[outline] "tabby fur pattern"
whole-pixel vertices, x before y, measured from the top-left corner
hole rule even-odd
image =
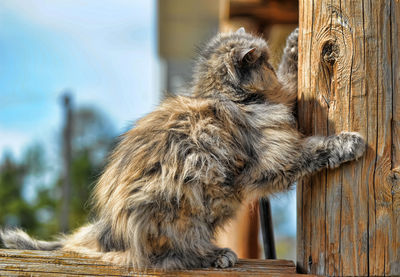
[[[304,137],[297,131],[293,111],[297,93],[297,29],[288,38],[281,63],[276,73],[269,63],[268,45],[262,38],[246,33],[242,28],[235,32],[219,34],[210,41],[201,52],[195,67],[190,96],[175,96],[164,100],[156,110],[139,120],[134,128],[123,135],[120,142],[110,157],[108,165],[95,187],[94,198],[97,214],[96,220],[55,242],[45,242],[32,239],[21,230],[3,230],[1,236],[5,245],[10,248],[41,249],[47,250],[58,249],[90,255],[117,264],[145,268],[180,269],[210,267],[226,268],[234,265],[238,258],[230,249],[217,247],[213,242],[215,234],[228,220],[232,219],[242,202],[250,197],[257,198],[288,190],[299,178],[325,168],[334,168],[345,162],[359,158],[364,152],[365,144],[359,133],[345,132],[328,137]]]

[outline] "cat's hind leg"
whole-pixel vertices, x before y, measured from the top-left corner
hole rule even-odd
[[[167,251],[162,254],[151,259],[151,263],[153,267],[158,268],[169,270],[174,269],[204,268],[212,267],[221,268],[225,268],[229,267],[234,266],[237,261],[237,255],[233,251],[228,248],[222,248],[212,247],[215,249],[203,253],[199,253],[191,251],[181,251],[177,249]]]

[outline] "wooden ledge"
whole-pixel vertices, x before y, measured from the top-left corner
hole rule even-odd
[[[83,257],[72,253],[56,251],[53,252],[43,251],[0,249],[0,276],[22,276],[26,275],[31,276],[50,276],[59,275],[78,276],[82,275],[89,276],[189,276],[280,276],[302,276],[295,273],[295,266],[292,261],[282,260],[255,260],[243,259],[239,261],[235,267],[227,269],[203,269],[191,270],[169,271],[165,272],[151,269],[145,272],[126,267],[121,267],[108,264],[92,258]]]

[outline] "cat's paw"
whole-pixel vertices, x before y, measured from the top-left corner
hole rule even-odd
[[[297,82],[298,59],[298,38],[299,30],[297,27],[288,37],[286,43],[286,45],[283,52],[282,60],[280,64],[278,69],[279,75],[284,76],[293,76]]]
[[[336,158],[335,156],[330,162],[330,167],[336,167],[342,163],[360,158],[364,153],[366,148],[366,144],[363,138],[359,133],[353,132],[343,132],[336,136],[333,142],[333,146],[335,147]]]
[[[216,258],[213,264],[215,266],[213,267],[221,268],[225,268],[229,267],[234,266],[238,259],[236,254],[231,250],[227,248],[222,248],[224,249],[220,249],[216,250]]]
[[[284,55],[291,61],[296,63],[297,65],[298,57],[298,38],[299,30],[297,27],[288,37],[286,43],[286,45],[284,49]]]
[[[366,144],[364,139],[359,133],[355,132],[343,132],[339,134],[339,136],[343,142],[343,147],[344,151],[348,156],[349,159],[357,159],[361,157],[364,153],[366,148]]]

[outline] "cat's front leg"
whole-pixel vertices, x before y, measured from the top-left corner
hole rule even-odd
[[[297,90],[298,68],[298,36],[299,30],[297,27],[289,36],[287,39],[282,58],[278,68],[277,75],[280,82],[284,90],[288,95],[289,98],[294,102],[297,96]]]
[[[361,135],[355,132],[343,132],[339,134],[327,137],[318,137],[316,136],[307,138],[303,141],[300,155],[293,162],[286,172],[282,174],[275,174],[276,177],[272,183],[279,190],[286,190],[295,182],[304,176],[312,174],[326,168],[335,168],[343,163],[357,159],[361,157],[365,151],[366,146],[364,140]]]
[[[340,164],[360,158],[363,154],[366,148],[365,141],[359,133],[353,132],[343,132],[339,134],[327,137],[310,137],[305,140],[303,144],[303,152],[301,158],[302,170],[301,175],[303,175],[317,171],[327,167],[332,168],[337,168]]]
[[[360,134],[353,132],[344,132],[336,135],[325,137],[314,136],[299,140],[291,144],[283,145],[281,149],[271,151],[271,147],[265,147],[266,151],[263,155],[265,160],[260,161],[259,166],[253,168],[241,176],[240,183],[253,184],[246,187],[249,191],[248,194],[256,193],[259,196],[287,190],[297,181],[304,176],[312,174],[325,168],[335,168],[343,163],[360,158],[364,153],[366,146],[364,140]]]

